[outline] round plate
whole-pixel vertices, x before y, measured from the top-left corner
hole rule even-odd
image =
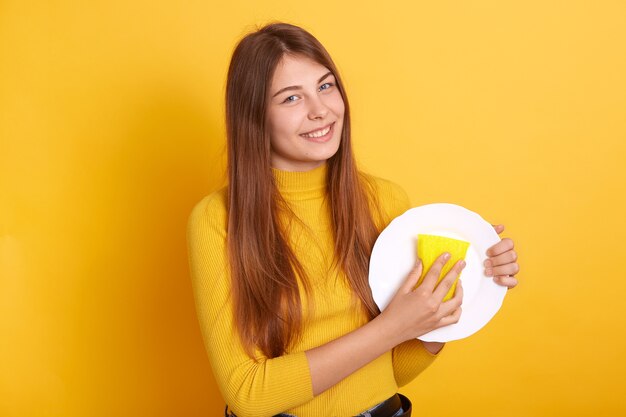
[[[466,257],[466,266],[461,275],[464,293],[462,305],[462,312],[459,322],[434,330],[419,337],[423,341],[445,342],[468,337],[486,325],[497,312],[502,304],[507,288],[496,284],[491,277],[485,276],[483,262],[487,259],[486,250],[501,240],[493,227],[479,215],[463,207],[454,204],[438,203],[413,208],[396,218],[382,231],[373,248],[369,271],[369,282],[374,299],[381,311],[386,307],[408,275],[417,260],[416,245],[418,234],[433,234],[463,240],[470,242]]]

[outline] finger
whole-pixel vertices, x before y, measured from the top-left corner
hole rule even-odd
[[[451,254],[444,252],[435,260],[423,280],[420,286],[432,293],[436,285],[440,275],[442,269],[447,262],[450,258]]]
[[[491,268],[490,267],[492,274],[486,276],[504,276],[508,275],[511,276],[516,275],[520,270],[519,264],[513,263],[507,264]]]
[[[464,292],[461,279],[459,280],[456,287],[454,297],[442,303],[440,308],[441,314],[441,318],[449,315],[462,305],[463,297]]]
[[[442,303],[440,310],[442,310],[444,313],[439,321],[440,327],[456,323],[458,322],[461,316],[462,310],[463,290],[462,281],[459,280],[456,288],[454,297],[446,302]]]
[[[446,275],[443,280],[440,281],[436,289],[433,294],[436,300],[442,301],[451,288],[466,264],[464,260],[462,259],[455,263],[455,264]]]
[[[491,257],[499,255],[514,248],[514,244],[512,239],[508,238],[504,238],[499,242],[494,245],[487,250],[486,255]]]
[[[454,297],[450,300],[455,300],[455,302],[458,302],[458,305],[461,306],[463,299],[464,292],[461,279],[460,281],[459,279],[457,282],[457,288],[456,286]]]
[[[443,327],[449,325],[457,323],[460,319],[462,314],[462,309],[463,308],[459,307],[458,308],[454,310],[451,314],[443,318],[439,321],[439,327]]]
[[[501,234],[504,231],[505,227],[505,226],[501,224],[496,224],[498,225],[492,225],[494,228],[497,234]]]
[[[518,285],[519,281],[515,277],[507,276],[496,276],[498,277],[494,277],[494,283],[495,281],[498,285],[505,286],[510,290],[511,289]]]
[[[403,293],[408,293],[412,291],[415,287],[421,275],[423,266],[420,258],[419,257],[416,263],[409,273],[403,284],[400,289]]]
[[[518,258],[516,251],[512,249],[501,254],[496,256],[491,257],[484,261],[484,267],[489,268],[516,262]]]

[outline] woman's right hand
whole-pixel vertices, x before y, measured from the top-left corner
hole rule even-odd
[[[448,260],[442,255],[434,263],[419,286],[415,288],[422,271],[421,262],[416,265],[384,311],[373,320],[349,333],[322,345],[305,351],[309,366],[314,396],[318,395],[355,371],[401,343],[417,337],[437,328],[457,322],[461,313],[462,289],[459,282],[453,298],[445,302],[442,301],[463,268],[465,262],[459,261],[437,286],[437,281],[441,270]]]
[[[443,299],[465,266],[465,261],[460,259],[437,286],[437,281],[442,269],[451,256],[447,253],[443,253],[435,261],[419,286],[415,287],[422,273],[423,266],[421,260],[419,260],[379,318],[387,321],[386,327],[397,338],[397,344],[420,336],[438,328],[457,323],[460,317],[463,292],[460,279],[457,284],[454,297],[444,302]]]

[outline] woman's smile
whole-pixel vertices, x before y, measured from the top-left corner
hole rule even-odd
[[[299,134],[304,138],[311,141],[323,143],[331,139],[334,133],[334,128],[335,122],[334,122],[320,129],[316,130],[307,133]]]

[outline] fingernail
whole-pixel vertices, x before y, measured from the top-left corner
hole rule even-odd
[[[443,259],[447,261],[448,260],[450,259],[450,254],[446,252],[445,254],[444,252]]]
[[[487,268],[492,266],[491,263],[491,262],[488,258],[487,260],[485,260],[484,265],[486,268],[487,266]]]
[[[418,257],[416,262],[416,266],[419,266],[422,262],[421,258]]]
[[[462,259],[459,263],[460,268],[464,268],[466,266],[466,262],[463,260]]]
[[[493,272],[494,271],[490,268],[488,268],[485,270],[485,274],[488,276],[492,276]]]

